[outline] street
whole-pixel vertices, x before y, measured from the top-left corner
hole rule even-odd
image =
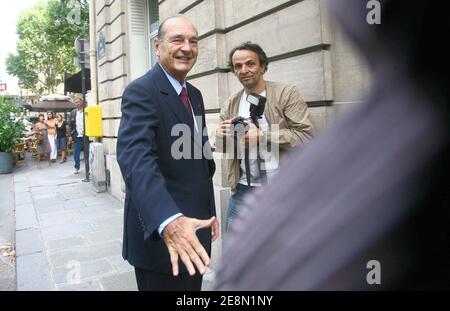
[[[13,180],[12,174],[0,175],[0,238],[0,291],[10,291],[16,289],[15,271],[14,252],[14,248],[13,248],[15,237],[14,210],[14,203]]]

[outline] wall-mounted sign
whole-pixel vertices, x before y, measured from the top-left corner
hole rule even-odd
[[[77,67],[81,67],[82,63],[83,64],[85,68],[90,68],[89,54],[90,50],[90,46],[89,41],[85,38],[84,38],[80,36],[75,40],[75,48],[77,55],[74,60],[74,65]]]
[[[7,89],[7,84],[5,83],[0,83],[0,91],[6,91]]]
[[[74,45],[77,54],[78,54],[82,53],[82,49],[84,54],[85,55],[89,55],[90,46],[89,41],[89,40],[80,36],[76,38]]]
[[[99,59],[103,58],[106,54],[105,37],[103,32],[100,32],[97,43],[98,44],[97,51],[98,59]]]

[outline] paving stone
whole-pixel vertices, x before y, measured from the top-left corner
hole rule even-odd
[[[61,205],[64,201],[59,199],[56,194],[57,193],[51,194],[44,193],[38,194],[36,194],[32,193],[33,201],[34,204],[41,205]]]
[[[119,208],[121,207],[121,203],[116,200],[109,197],[109,198],[102,196],[100,197],[93,197],[85,198],[84,201],[85,202],[87,206],[98,205],[104,205],[106,204],[112,206],[110,207]]]
[[[77,199],[79,200],[69,200],[64,202],[63,205],[64,209],[77,209],[82,208],[86,206],[85,202],[81,199]]]
[[[59,184],[59,183],[63,183],[66,181],[64,180],[57,180],[50,178],[51,179],[46,179],[41,176],[37,176],[30,178],[30,182],[32,182],[33,186],[36,187],[53,187],[53,188]]]
[[[33,197],[34,196],[45,195],[50,193],[54,193],[55,191],[55,187],[53,186],[49,186],[47,187],[30,187],[30,191]]]
[[[107,216],[106,214],[102,219],[94,219],[89,222],[93,224],[94,228],[98,230],[102,230],[106,229],[115,228],[122,230],[124,220],[123,217],[122,213],[119,214],[121,215],[109,216],[109,212]]]
[[[108,200],[117,201],[115,202],[120,202],[109,193],[107,192],[101,192],[99,193],[95,193],[95,197],[98,198],[102,198]]]
[[[23,230],[23,229],[35,227],[37,224],[37,220],[36,215],[33,204],[29,203],[31,204],[25,204],[16,206],[16,212],[15,210],[16,220],[16,230]]]
[[[71,284],[73,285],[64,284],[56,285],[56,289],[59,291],[98,291],[102,290],[101,286],[98,280],[86,280],[81,282],[79,283],[81,284]]]
[[[61,210],[63,211],[52,212],[41,214],[39,218],[39,221],[42,228],[54,225],[69,224],[79,221],[80,213],[78,210]]]
[[[52,208],[59,207],[61,211],[61,207],[64,202],[58,199],[50,200],[44,199],[42,200],[35,200],[33,201],[34,205],[37,210],[44,209],[49,207]]]
[[[28,192],[24,192],[22,193],[16,193],[15,196],[15,205],[17,206],[22,204],[26,204],[33,203],[33,201],[30,193]]]
[[[32,196],[34,201],[39,201],[43,200],[47,201],[58,200],[58,196],[57,193],[46,193],[42,194],[33,194]]]
[[[28,182],[24,181],[18,182],[15,181],[14,188],[14,192],[18,194],[25,192],[30,192],[30,187],[28,186]]]
[[[120,226],[108,227],[104,229],[99,231],[95,231],[85,234],[85,238],[92,243],[97,243],[111,241],[118,240],[122,240],[123,236],[123,230],[121,224]]]
[[[51,285],[50,280],[51,280],[45,256],[43,253],[37,253],[33,254],[27,255],[17,257],[17,291],[45,291],[52,290],[53,286]]]
[[[84,262],[73,262],[65,266],[61,266],[53,269],[53,278],[54,282],[58,285],[62,284],[71,285],[69,282],[77,281],[74,276],[79,273],[79,282],[93,277],[97,278],[105,275],[110,274],[115,271],[110,263],[105,259],[101,259],[99,260],[90,261]],[[80,272],[76,272],[77,269]]]
[[[59,194],[59,197],[63,200],[68,200],[81,198],[86,197],[90,197],[94,195],[96,193],[92,190],[85,189],[87,190],[82,190],[70,191],[72,192],[66,191],[64,192]]]
[[[17,211],[17,223],[21,229],[16,233],[18,237],[17,282],[19,290],[60,290],[65,291],[96,290],[137,290],[134,274],[134,268],[121,258],[122,249],[123,205],[108,193],[95,193],[91,184],[81,182],[83,175],[72,175],[73,163],[68,163],[47,167],[44,162],[39,169],[28,166],[14,172],[22,177],[10,183],[21,191],[15,192],[19,203]],[[68,272],[74,272],[65,265],[71,262],[80,264],[80,284],[68,284],[67,280]],[[14,194],[11,190],[11,204],[13,205]],[[0,283],[5,276],[0,275]]]
[[[113,256],[108,258],[108,260],[117,271],[117,272],[121,273],[130,271],[134,271],[134,267],[132,266],[125,260],[123,258],[120,254],[119,256]]]
[[[41,252],[44,250],[43,244],[41,239],[39,230],[32,228],[31,229],[27,229],[19,231],[16,231],[16,256],[21,256]]]
[[[80,221],[88,221],[91,223],[101,223],[101,222],[105,223],[105,219],[114,217],[123,219],[124,214],[123,209],[115,209],[111,210],[106,210],[99,212],[87,214],[81,214]]]
[[[49,213],[53,213],[58,212],[64,210],[64,207],[60,205],[56,204],[57,205],[40,205],[34,204],[36,212],[37,212],[38,216],[39,217],[44,214]]]
[[[16,173],[15,175],[14,173],[14,183],[21,183],[27,181],[26,175],[24,174],[20,174]]]
[[[42,229],[42,234],[44,241],[52,240],[60,238],[65,238],[79,235],[84,233],[91,232],[93,229],[92,225],[86,222],[77,222],[79,223],[74,222],[69,224],[59,225],[48,227]]]
[[[79,189],[81,184],[81,182],[69,182],[71,183],[67,183],[60,185],[59,184],[59,189],[64,190],[64,192],[70,192],[71,188],[73,190]]]
[[[86,241],[80,236],[74,236],[74,237],[52,240],[47,241],[46,246],[47,251],[52,252],[54,252],[68,249],[80,246],[82,246],[86,245]]]
[[[66,250],[59,252],[54,253],[49,255],[50,260],[50,264],[54,267],[63,266],[67,264],[70,260],[76,260],[81,262],[110,257],[116,255],[120,255],[122,249],[120,241],[113,241],[85,246],[76,247]]]
[[[100,281],[102,285],[104,290],[111,291],[136,291],[137,289],[135,274],[133,270],[128,272],[122,273],[100,278]]]
[[[100,213],[105,212],[109,212],[114,210],[118,210],[120,207],[115,206],[117,207],[110,205],[112,204],[100,204],[102,205],[97,205],[87,206],[79,208],[80,212],[85,215]]]

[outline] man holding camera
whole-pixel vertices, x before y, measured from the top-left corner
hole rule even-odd
[[[229,98],[222,107],[220,114],[220,124],[216,134],[216,151],[226,153],[228,165],[228,182],[232,192],[228,209],[226,227],[228,231],[234,216],[238,213],[238,207],[245,195],[255,187],[260,187],[266,182],[270,182],[271,178],[279,169],[279,155],[293,147],[305,144],[311,140],[313,127],[309,119],[308,107],[295,86],[277,82],[265,81],[263,76],[268,69],[268,58],[260,46],[250,41],[233,48],[229,55],[230,66],[244,88]]]

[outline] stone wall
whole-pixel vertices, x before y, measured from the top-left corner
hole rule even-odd
[[[124,199],[124,193],[122,183],[122,179],[116,159],[116,146],[117,136],[121,113],[120,108],[121,97],[124,89],[129,82],[128,64],[129,58],[127,36],[127,1],[119,0],[98,0],[95,2],[96,20],[96,28],[97,40],[102,32],[105,39],[105,54],[97,58],[98,74],[98,99],[102,108],[103,118],[103,136],[102,141],[106,158],[106,167],[110,181],[108,189],[113,195],[120,199]]]

